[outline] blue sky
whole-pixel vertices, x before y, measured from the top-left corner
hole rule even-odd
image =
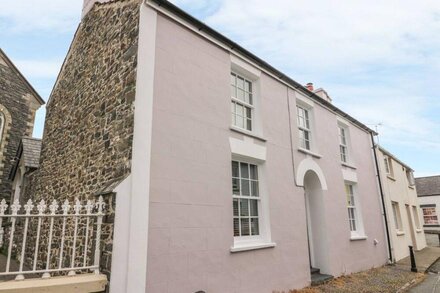
[[[340,0],[337,6],[326,0],[274,0],[269,2],[262,0],[173,0],[174,3],[267,61],[302,84],[313,82],[316,87],[324,87],[333,99],[334,104],[370,126],[381,124],[378,128],[382,145],[416,170],[416,176],[440,174],[440,32],[440,6],[436,0],[413,1],[409,0],[369,1]],[[80,18],[82,0],[0,0],[0,46],[35,87],[42,97],[47,100]],[[45,110],[41,109],[38,113],[34,136],[42,137]]]

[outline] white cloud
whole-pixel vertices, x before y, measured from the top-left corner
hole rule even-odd
[[[13,33],[35,31],[42,31],[47,30],[61,32],[70,31],[75,28],[80,19],[82,6],[82,0],[0,0],[0,28]]]
[[[282,64],[291,56],[292,68],[304,66],[315,69],[333,69],[336,65],[340,68],[346,65],[350,66],[349,70],[379,62],[398,66],[404,59],[406,63],[423,64],[427,53],[425,48],[440,47],[440,40],[437,36],[440,32],[440,6],[437,1],[359,1],[345,0],[336,2],[323,0],[275,0],[270,2],[258,0],[224,0],[220,9],[205,20],[210,24],[241,40],[246,46]]]
[[[29,78],[37,79],[40,78],[44,79],[47,78],[51,79],[55,79],[59,72],[62,61],[58,60],[47,60],[43,61],[29,60],[16,60],[14,63],[23,75]]]

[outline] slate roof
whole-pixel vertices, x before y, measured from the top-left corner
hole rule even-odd
[[[416,186],[416,188],[418,196],[436,196],[436,195],[440,196],[440,175],[436,175],[438,176],[431,176],[427,177],[415,178]]]
[[[24,162],[25,167],[35,168],[39,168],[39,162],[41,147],[41,143],[42,145],[41,139],[34,138],[28,137],[23,137],[22,142],[23,150],[23,154],[22,154]]]

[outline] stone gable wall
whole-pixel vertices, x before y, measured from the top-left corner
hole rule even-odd
[[[8,202],[11,198],[12,186],[12,182],[9,178],[9,173],[12,167],[14,158],[21,139],[25,135],[32,135],[33,118],[37,108],[29,102],[34,99],[31,92],[25,83],[7,63],[3,59],[0,63],[0,111],[5,117],[5,126],[1,135],[0,144],[0,199],[5,198]]]
[[[72,203],[75,197],[83,201],[90,199],[97,199],[95,195],[114,179],[123,177],[130,173],[132,150],[134,103],[135,91],[140,0],[126,0],[95,5],[82,21],[78,29],[47,107],[47,110],[40,162],[40,167],[29,180],[35,186],[27,187],[25,198],[31,198],[37,201],[43,199],[47,201],[68,199]],[[110,270],[112,245],[114,196],[111,194],[105,198],[107,215],[104,219],[102,235],[102,243],[101,270],[109,274]],[[69,226],[65,245],[66,265],[70,264],[73,226]],[[76,256],[83,256],[83,237],[78,237]],[[44,256],[40,265],[45,266]],[[45,253],[42,247],[41,255]]]

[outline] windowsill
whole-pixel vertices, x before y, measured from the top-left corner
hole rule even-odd
[[[368,238],[366,235],[360,236],[360,235],[358,236],[352,236],[350,237],[350,241],[354,241],[365,240]]]
[[[255,250],[268,248],[272,248],[276,246],[276,243],[272,242],[252,242],[254,243],[250,243],[236,244],[230,248],[230,252],[232,253],[244,251]]]
[[[421,233],[423,230],[419,228],[417,229],[416,230],[417,233]]]
[[[311,155],[314,157],[318,158],[322,158],[322,155],[316,153],[306,149],[299,147],[298,150],[300,152]]]
[[[401,231],[397,230],[399,231],[396,231],[397,236],[401,236],[405,235],[405,232]]]
[[[393,176],[389,175],[387,175],[387,178],[393,181],[397,181],[396,180]]]
[[[357,168],[353,165],[345,162],[341,162],[341,164],[342,166],[350,168],[356,170]]]
[[[263,142],[266,142],[266,139],[261,136],[258,135],[250,131],[233,126],[230,126],[230,130],[234,131],[238,133],[246,135],[259,140]]]

